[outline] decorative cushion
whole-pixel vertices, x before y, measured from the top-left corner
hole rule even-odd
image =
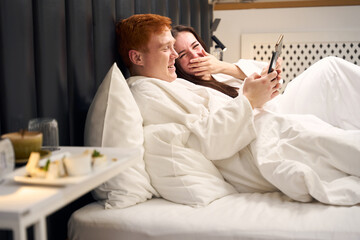
[[[85,127],[84,140],[86,146],[116,147],[125,148],[142,148],[142,153],[137,163],[101,185],[93,191],[93,196],[98,200],[104,202],[106,208],[123,208],[143,202],[157,194],[150,183],[150,179],[145,169],[145,164],[143,160],[143,143],[144,139],[143,135],[142,118],[139,110],[125,79],[115,62],[99,87],[88,112]]]

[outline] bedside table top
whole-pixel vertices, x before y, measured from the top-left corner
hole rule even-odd
[[[104,182],[115,176],[122,171],[133,164],[142,157],[142,149],[136,149],[105,148],[97,147],[61,147],[60,150],[52,152],[52,156],[67,152],[73,154],[80,153],[88,149],[95,149],[112,158],[116,157],[116,161],[111,162],[110,166],[95,170],[91,174],[79,177],[77,180],[61,186],[51,186],[44,184],[30,184],[15,182],[13,177],[26,174],[25,166],[17,169],[6,177],[6,180],[0,184],[0,228],[5,227],[12,221],[22,221],[25,225],[29,225],[37,221],[38,218],[45,217],[95,188]]]

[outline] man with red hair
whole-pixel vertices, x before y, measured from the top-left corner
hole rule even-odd
[[[175,59],[179,56],[174,48],[175,40],[171,33],[171,20],[166,17],[154,14],[139,14],[130,17],[117,23],[116,30],[118,41],[118,50],[123,60],[130,71],[131,76],[142,76],[159,79],[170,82],[175,80],[177,76],[175,70]],[[262,107],[268,101],[279,94],[278,90],[280,86],[277,80],[271,81],[276,78],[277,73],[273,73],[263,77],[256,74],[249,77],[244,85],[244,94],[247,98],[253,108]]]
[[[116,29],[118,40],[119,52],[126,65],[129,69],[132,76],[136,75],[157,78],[166,81],[171,81],[175,80],[177,76],[175,72],[175,59],[179,56],[173,48],[175,41],[170,32],[171,26],[171,21],[169,18],[152,14],[143,14],[141,15],[135,15],[118,23]]]

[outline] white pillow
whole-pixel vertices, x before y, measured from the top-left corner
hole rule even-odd
[[[187,142],[191,132],[184,125],[173,123],[167,124],[151,125],[144,127],[145,143],[145,155],[144,157],[147,171],[150,176],[152,184],[162,197],[173,202],[184,204],[194,207],[202,207],[217,199],[230,194],[236,193],[236,190],[228,183],[223,178],[219,171],[210,160],[206,159],[204,155],[194,149],[187,147]]]
[[[135,165],[125,170],[115,177],[104,183],[93,191],[93,196],[98,200],[105,202],[105,208],[123,208],[143,202],[157,194],[153,187],[151,186],[149,177],[145,169],[145,165],[143,159],[143,135],[142,118],[140,112],[127,84],[127,83],[115,62],[99,87],[88,112],[85,126],[84,139],[85,146],[117,147],[124,148],[142,148],[142,153]]]

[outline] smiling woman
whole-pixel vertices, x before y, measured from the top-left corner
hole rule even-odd
[[[203,41],[193,28],[181,25],[173,26],[172,33],[176,40],[175,49],[178,52],[179,56],[175,63],[176,68],[176,72],[179,78],[186,79],[191,82],[200,85],[213,88],[229,96],[234,97],[238,96],[237,88],[215,80],[211,76],[207,68],[203,66],[208,64],[214,61],[214,57],[206,52],[207,47]],[[217,63],[213,70],[224,71],[229,74],[240,79],[244,79],[246,77],[240,69],[234,65],[223,62],[216,61]]]

